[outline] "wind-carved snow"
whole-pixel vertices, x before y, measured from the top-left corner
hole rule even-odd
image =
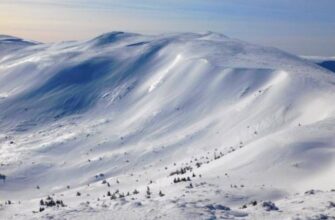
[[[38,62],[42,60],[42,58],[41,57],[37,57],[31,56],[33,57],[28,57],[25,59],[20,59],[22,60],[12,62],[8,64],[4,64],[0,65],[0,69],[6,69],[11,68],[24,64],[34,62]]]
[[[41,44],[7,36],[0,37],[0,218],[5,219],[182,219],[331,219],[335,214],[334,201],[335,145],[335,74],[305,60],[276,49],[253,45],[215,33],[195,34],[190,33],[150,36],[119,32],[112,32],[87,41],[50,44]],[[58,200],[58,204],[52,205],[51,199]]]
[[[167,75],[178,63],[182,58],[181,54],[178,54],[171,64],[169,66],[165,67],[163,71],[154,76],[155,77],[151,80],[149,80],[150,85],[151,84],[148,90],[148,92],[152,92],[163,80]]]

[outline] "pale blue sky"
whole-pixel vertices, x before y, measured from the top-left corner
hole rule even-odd
[[[297,54],[335,56],[335,0],[163,0],[67,0],[0,0],[0,34],[8,34],[46,42],[66,40],[87,39],[102,33],[117,30],[146,33],[181,32],[194,32],[215,31],[223,33],[229,36],[260,44],[274,46]]]

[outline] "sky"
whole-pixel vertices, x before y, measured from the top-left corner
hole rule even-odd
[[[0,33],[43,42],[52,42],[70,40],[80,40],[92,38],[103,33],[114,31],[125,31],[150,34],[170,32],[203,32],[210,31],[219,32],[231,37],[267,46],[273,46],[300,55],[335,56],[335,0],[0,0]]]

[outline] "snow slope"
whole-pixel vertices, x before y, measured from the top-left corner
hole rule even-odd
[[[335,192],[329,191],[335,187],[335,76],[317,65],[274,48],[261,47],[215,33],[195,34],[190,33],[153,36],[119,32],[111,32],[88,41],[43,44],[6,36],[0,36],[0,173],[6,175],[6,181],[0,184],[0,215],[5,219],[55,218],[76,219],[205,219],[226,218],[251,219],[318,218],[324,216],[335,217],[335,210],[329,202],[335,200]],[[67,207],[53,207],[38,213],[40,198],[45,199],[49,195],[63,200]],[[274,201],[280,211],[267,211],[262,205],[262,201]],[[117,191],[117,197],[129,191],[131,195],[111,200],[107,193]],[[182,174],[170,175],[182,168],[186,168]],[[191,180],[174,183],[174,179],[183,178]],[[248,205],[253,200],[259,201],[256,206]],[[146,199],[147,186],[152,194]],[[136,188],[140,194],[132,194]],[[159,196],[159,191],[166,195]]]

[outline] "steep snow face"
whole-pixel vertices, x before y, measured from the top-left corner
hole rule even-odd
[[[7,176],[5,183],[0,183],[0,198],[34,201],[51,193],[62,193],[70,201],[74,200],[73,189],[99,196],[104,193],[100,181],[104,179],[113,182],[112,186],[125,192],[145,188],[151,180],[151,188],[167,192],[171,198],[183,193],[185,187],[172,185],[174,177],[169,173],[186,166],[191,166],[196,177],[192,177],[192,184],[207,182],[229,192],[231,184],[244,185],[241,199],[231,197],[215,195],[215,200],[221,200],[233,206],[241,204],[252,198],[280,198],[284,195],[304,191],[311,188],[327,190],[334,186],[335,160],[335,76],[307,61],[272,48],[256,46],[215,33],[148,36],[119,32],[112,32],[84,42],[66,42],[55,44],[37,44],[10,37],[0,37],[0,147],[1,173]],[[195,191],[189,201],[198,201]],[[204,196],[211,200],[211,195]],[[113,183],[117,180],[123,184]]]

